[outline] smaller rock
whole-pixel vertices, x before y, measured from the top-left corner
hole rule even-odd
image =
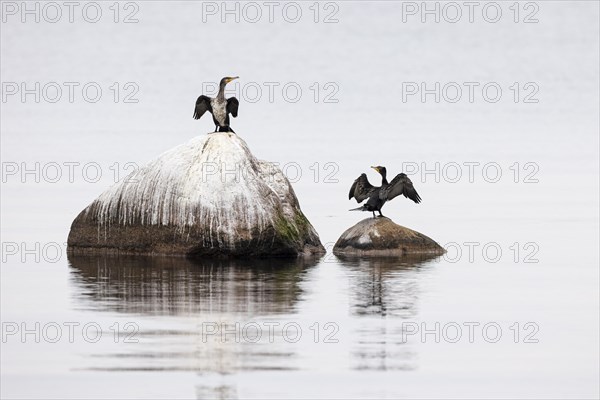
[[[422,254],[439,255],[443,254],[445,251],[440,245],[430,238],[420,233],[395,223],[387,217],[380,217],[376,218],[366,218],[344,232],[337,241],[333,249],[333,253],[337,255],[362,255],[385,256],[402,256]]]

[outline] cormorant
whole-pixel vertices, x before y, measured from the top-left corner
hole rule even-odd
[[[238,113],[239,101],[234,97],[226,99],[224,93],[226,84],[240,77],[223,77],[220,82],[220,86],[218,94],[216,98],[211,98],[204,95],[199,96],[196,102],[193,118],[196,119],[200,119],[207,110],[212,114],[215,125],[215,131],[236,133],[229,127],[229,113],[235,118]]]
[[[349,199],[355,198],[358,204],[368,198],[368,202],[358,208],[350,210],[370,211],[373,212],[373,217],[376,217],[375,211],[379,211],[379,216],[383,217],[381,209],[386,202],[391,200],[401,194],[417,203],[421,203],[421,199],[407,175],[403,173],[398,174],[389,184],[386,178],[386,168],[382,166],[370,167],[374,169],[382,175],[382,185],[379,187],[372,186],[369,182],[365,173],[361,174],[354,182],[349,193]]]

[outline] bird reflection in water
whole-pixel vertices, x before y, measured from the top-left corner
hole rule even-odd
[[[401,257],[378,257],[336,256],[348,270],[351,282],[353,297],[351,306],[352,312],[358,315],[378,315],[383,317],[390,316],[405,318],[413,318],[416,312],[415,308],[418,295],[418,281],[419,275],[429,262],[439,257],[437,256],[425,254]]]
[[[354,343],[352,358],[355,370],[412,370],[416,368],[414,364],[414,351],[406,345],[405,334],[401,320],[415,320],[418,315],[419,281],[420,275],[430,267],[431,262],[438,257],[430,255],[420,255],[400,257],[373,257],[336,256],[348,272],[351,296],[350,312],[364,320],[356,331],[357,339]]]
[[[272,343],[265,334],[259,342],[237,341],[235,335],[219,340],[215,337],[205,341],[200,333],[203,321],[214,321],[231,329],[235,323],[259,322],[277,322],[281,324],[303,318],[305,323],[310,316],[303,314],[303,290],[313,286],[307,283],[314,279],[313,268],[319,261],[315,259],[223,260],[189,260],[181,258],[151,257],[94,257],[70,256],[72,283],[79,308],[100,315],[132,317],[140,326],[139,343],[127,346],[121,343],[112,349],[97,348],[86,358],[94,364],[88,369],[146,371],[150,370],[193,371],[203,375],[215,373],[217,377],[196,387],[199,397],[231,397],[236,395],[235,383],[228,378],[240,371],[280,371],[302,369],[301,349],[276,337]],[[337,257],[349,283],[347,290],[351,320],[340,326],[340,339],[350,344],[350,368],[358,370],[411,370],[415,368],[415,347],[403,342],[402,321],[416,320],[418,316],[419,283],[424,273],[433,266],[429,257],[375,258]],[[324,347],[322,349],[336,351],[339,347]],[[328,268],[325,263],[318,268]]]

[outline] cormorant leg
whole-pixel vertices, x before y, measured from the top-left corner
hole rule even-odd
[[[372,211],[373,215],[373,218],[376,218],[375,211]]]
[[[378,213],[379,211],[379,217],[384,217],[379,209]]]
[[[213,132],[218,132],[218,128],[219,128],[217,124],[215,127],[215,131]]]

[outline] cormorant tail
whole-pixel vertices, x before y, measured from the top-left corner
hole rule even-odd
[[[368,211],[365,205],[362,206],[357,208],[351,209],[348,211]]]

